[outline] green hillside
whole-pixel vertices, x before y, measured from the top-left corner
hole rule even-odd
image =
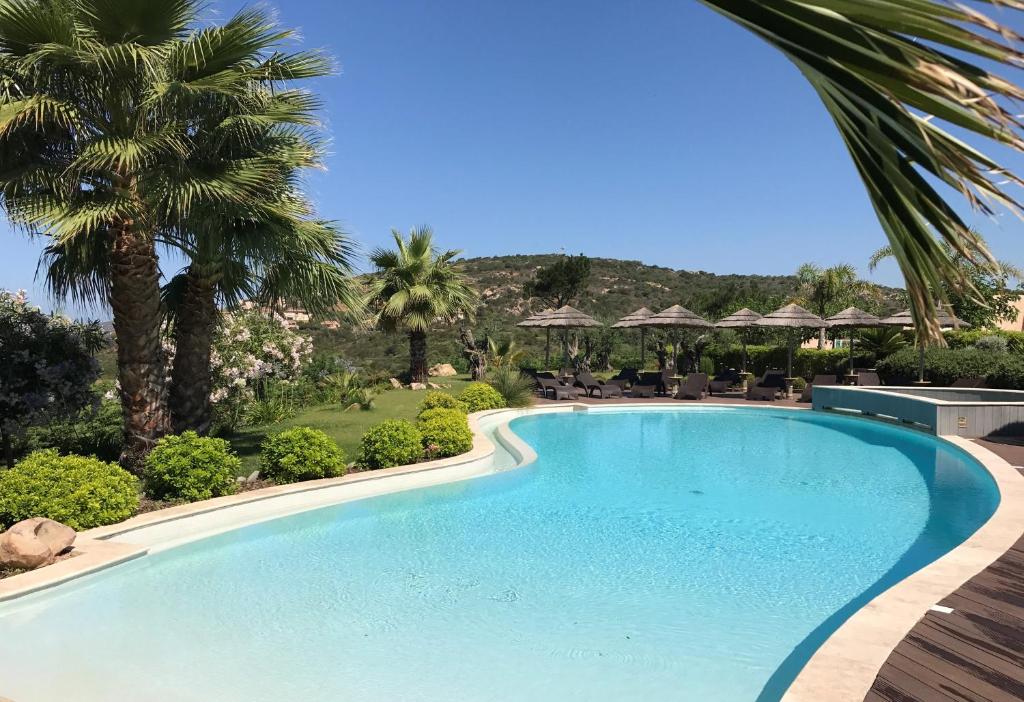
[[[607,324],[642,306],[656,311],[679,303],[710,319],[718,319],[745,305],[763,313],[783,305],[797,288],[794,276],[771,276],[738,274],[720,275],[699,271],[686,271],[622,260],[595,258],[591,260],[591,278],[587,292],[573,305]],[[534,356],[543,355],[543,331],[517,328],[515,323],[541,309],[540,303],[523,299],[523,285],[533,277],[537,269],[556,260],[559,254],[503,256],[465,259],[458,264],[480,291],[482,305],[473,328],[478,338],[488,333],[502,339],[511,336]],[[374,331],[345,328],[330,331],[313,325],[306,330],[313,334],[315,347],[319,353],[335,353],[358,365],[369,365],[397,373],[407,365],[407,339],[403,336],[389,336]],[[439,329],[430,336],[430,362],[450,362],[462,367],[456,329]],[[617,333],[614,341],[617,356],[636,355],[635,333]],[[902,304],[900,289],[884,288],[880,312],[891,311]]]

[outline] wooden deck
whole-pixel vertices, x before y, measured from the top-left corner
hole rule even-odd
[[[1017,702],[1024,699],[1024,534],[1010,551],[939,604],[954,609],[951,613],[928,611],[892,653],[880,671],[864,702]],[[1015,465],[1024,465],[1024,446],[980,440],[978,442]]]

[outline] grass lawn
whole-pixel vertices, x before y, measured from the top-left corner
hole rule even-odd
[[[356,408],[345,411],[337,404],[307,407],[301,410],[292,418],[279,423],[245,429],[227,437],[243,462],[243,475],[258,469],[258,456],[260,444],[266,436],[291,427],[306,426],[321,430],[336,441],[344,451],[346,461],[355,460],[361,436],[367,428],[383,420],[393,418],[414,420],[425,392],[402,389],[390,389],[376,396],[374,410],[362,411]],[[447,392],[458,394],[469,382],[468,377],[433,379]]]

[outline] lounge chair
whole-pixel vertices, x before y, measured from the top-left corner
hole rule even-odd
[[[866,371],[858,373],[857,377],[857,386],[878,386],[882,385],[879,377],[876,372],[871,372]]]
[[[708,383],[708,378],[706,374],[702,373],[689,373],[685,380],[680,386],[675,396],[676,399],[681,399],[700,400],[704,398]]]
[[[579,388],[583,388],[588,396],[594,396],[594,392],[599,392],[601,398],[622,397],[622,389],[619,385],[602,383],[589,373],[583,372],[577,374],[576,373],[574,385]]]
[[[962,377],[954,381],[949,387],[954,388],[987,388],[986,379],[983,377]]]
[[[813,386],[830,385],[837,385],[837,377],[834,375],[816,375],[811,383],[807,384],[802,392],[801,396],[798,400],[798,402],[808,402],[812,401]]]
[[[739,383],[741,379],[739,373],[732,368],[717,375],[709,381],[708,395],[719,394],[723,394],[727,392],[729,388]]]
[[[746,399],[751,400],[767,400],[774,401],[779,393],[785,390],[785,376],[783,371],[772,370],[768,370],[753,385],[748,388]]]
[[[537,381],[545,398],[550,395],[551,399],[558,400],[569,399],[574,400],[579,398],[579,390],[575,387],[567,385],[555,379],[550,379],[537,377]]]
[[[634,368],[623,368],[614,376],[608,380],[608,383],[617,385],[624,390],[636,384],[639,379],[638,371]]]
[[[657,394],[661,394],[666,392],[666,388],[662,372],[643,372],[640,376],[636,384],[633,386],[631,394],[634,396],[651,397]],[[643,388],[642,392],[650,394],[637,395],[636,392],[639,388]]]

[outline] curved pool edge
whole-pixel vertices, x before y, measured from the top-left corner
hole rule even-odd
[[[634,411],[715,407],[737,409],[736,405],[707,402],[691,405],[672,403],[635,404],[608,402],[597,406],[573,403],[481,412],[469,416],[474,438],[472,451],[456,457],[386,469],[348,474],[342,477],[266,488],[147,513],[117,524],[83,532],[76,543],[76,556],[51,566],[0,581],[0,603],[36,593],[140,557],[257,523],[363,498],[474,478],[530,465],[537,454],[509,428],[510,421],[526,415],[581,411],[622,410]],[[998,506],[988,521],[960,545],[932,563],[890,587],[852,615],[813,654],[785,692],[783,702],[862,702],[887,657],[931,606],[942,600],[1006,553],[1024,531],[1024,477],[1006,461],[973,442],[955,437],[936,437],[966,452],[990,474],[1001,496]],[[493,465],[497,448],[481,425],[482,419],[515,464],[501,468]],[[809,411],[804,408],[760,406],[743,407],[752,410]]]

